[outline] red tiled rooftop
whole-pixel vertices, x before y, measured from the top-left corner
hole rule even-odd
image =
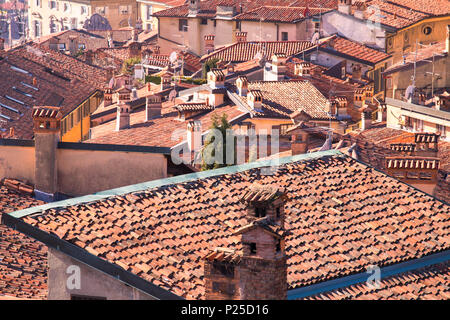
[[[234,20],[238,20],[257,21],[263,20],[265,22],[274,22],[295,23],[309,16],[327,12],[331,10],[326,8],[320,8],[292,7],[268,6],[263,6],[250,11],[245,12],[235,17]]]
[[[421,192],[351,158],[335,152],[312,154],[312,158],[296,157],[279,166],[274,175],[261,175],[260,168],[240,169],[232,167],[230,171],[210,171],[210,176],[109,197],[98,201],[58,208],[51,208],[40,213],[25,217],[23,221],[75,245],[150,282],[188,299],[204,299],[204,287],[202,259],[212,248],[219,247],[240,250],[239,237],[232,234],[247,224],[245,217],[246,210],[241,201],[242,195],[253,183],[283,188],[289,200],[285,205],[287,237],[286,244],[289,289],[296,288],[355,273],[364,272],[369,265],[385,266],[426,256],[449,248],[450,242],[449,232],[450,207],[428,195]]]
[[[320,45],[320,49],[329,52],[345,56],[351,58],[359,60],[369,64],[375,64],[388,59],[390,55],[378,50],[370,48],[364,45],[348,39],[338,36],[333,36],[327,41]]]
[[[0,223],[0,301],[6,296],[10,298],[31,299],[47,299],[47,248],[42,244]],[[17,193],[10,190],[2,184],[0,186],[0,221],[3,214],[32,207],[43,204],[43,203],[32,198],[31,196]]]
[[[379,281],[379,287],[371,286],[366,283],[362,283],[358,284],[306,298],[313,300],[342,300],[347,299],[370,300],[450,300],[450,262],[445,262],[420,269],[402,273],[382,279]]]

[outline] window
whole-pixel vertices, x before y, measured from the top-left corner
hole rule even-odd
[[[185,19],[180,19],[179,22],[179,31],[186,32],[188,28],[188,21]]]
[[[281,240],[278,239],[276,245],[276,252],[280,252],[281,250]]]
[[[282,41],[288,41],[288,32],[282,32],[281,35],[282,37]]]
[[[41,35],[41,25],[39,21],[34,21],[34,27],[33,25],[34,33],[35,37],[40,37]]]
[[[65,43],[59,43],[58,46],[58,50],[61,51],[65,51],[66,49]]]
[[[147,20],[152,20],[153,16],[152,18],[153,9],[152,5],[147,5],[146,8],[147,8],[146,13],[147,11]]]
[[[234,277],[234,266],[232,265],[216,261],[213,263],[212,273],[225,276],[226,277]]]
[[[35,0],[35,3],[37,7],[41,7],[42,5],[41,0]]]
[[[54,20],[51,20],[49,28],[50,28],[50,33],[54,33],[57,32],[57,25],[56,25]]]
[[[428,26],[425,26],[422,31],[424,31],[422,32],[426,35],[430,35],[431,34],[433,30],[432,27]]]
[[[146,29],[149,31],[153,30],[153,25],[151,24],[146,24]]]
[[[64,3],[63,7],[63,11],[66,12],[70,11],[70,4],[66,3]]]
[[[212,285],[212,289],[214,292],[218,292],[231,296],[233,296],[235,292],[235,287],[233,284],[229,283],[218,282],[214,281]]]
[[[95,10],[97,14],[104,15],[106,14],[106,7],[96,7],[96,9]]]
[[[217,21],[215,20],[213,20],[213,24],[215,28],[217,25]]]
[[[280,218],[281,214],[281,209],[282,208],[278,207],[276,209],[276,217],[279,218]]]
[[[57,4],[56,1],[52,1],[54,0],[50,1],[49,2],[49,8],[51,9],[55,9],[57,8]]]
[[[206,18],[202,18],[201,20],[201,24],[203,25],[207,25],[208,23],[207,19]]]
[[[124,14],[129,14],[130,12],[130,6],[119,6],[119,14],[126,15]]]
[[[81,14],[83,15],[87,13],[87,7],[85,6],[81,6]]]
[[[315,32],[319,32],[320,30],[320,22],[315,22],[314,25],[314,30]]]
[[[256,243],[251,243],[249,244],[250,254],[256,254],[257,250],[256,247]]]
[[[241,28],[241,22],[240,21],[236,21],[236,30],[237,28],[240,32]]]
[[[436,132],[440,134],[440,135],[445,137],[446,135],[446,126],[437,124],[436,127]]]
[[[80,49],[85,50],[86,48],[85,44],[81,44],[83,43],[79,44],[78,45],[78,49]]]

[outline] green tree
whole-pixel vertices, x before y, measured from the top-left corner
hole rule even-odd
[[[207,137],[206,136],[205,144],[202,150],[202,171],[234,165],[236,161],[236,142],[231,130],[232,126],[227,119],[227,115],[224,113],[220,118],[216,114],[212,118],[213,122],[210,128],[211,130]],[[231,141],[233,141],[233,154],[227,153],[227,144]],[[221,139],[216,140],[216,136],[213,132],[220,133]],[[227,157],[233,156],[232,164]],[[221,152],[222,155],[216,154],[216,150]]]
[[[137,57],[133,58],[130,58],[126,60],[123,62],[121,72],[124,74],[132,74],[133,72],[133,66],[141,62],[141,58]]]
[[[217,62],[218,62],[221,60],[216,58],[214,59],[209,60],[203,64],[202,76],[204,80],[205,79],[207,78],[207,73],[212,69],[216,68],[217,66]]]

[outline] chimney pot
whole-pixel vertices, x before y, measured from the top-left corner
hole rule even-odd
[[[247,42],[247,32],[237,31],[235,34],[236,42],[240,43],[243,42]]]
[[[118,131],[129,128],[130,126],[130,110],[131,108],[129,104],[121,101],[117,104],[116,131]]]

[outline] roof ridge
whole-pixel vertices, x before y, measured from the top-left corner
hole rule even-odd
[[[221,175],[237,173],[253,169],[265,167],[278,166],[294,162],[314,160],[319,158],[331,156],[348,157],[338,150],[329,150],[305,154],[298,155],[271,160],[256,161],[249,163],[211,170],[199,172],[178,176],[165,178],[141,183],[118,188],[103,191],[89,195],[73,198],[66,200],[51,203],[14,212],[8,214],[15,218],[20,218],[37,213],[40,213],[50,209],[55,209],[63,207],[94,202],[114,196],[124,195],[170,185],[195,181],[195,180],[208,178]]]

